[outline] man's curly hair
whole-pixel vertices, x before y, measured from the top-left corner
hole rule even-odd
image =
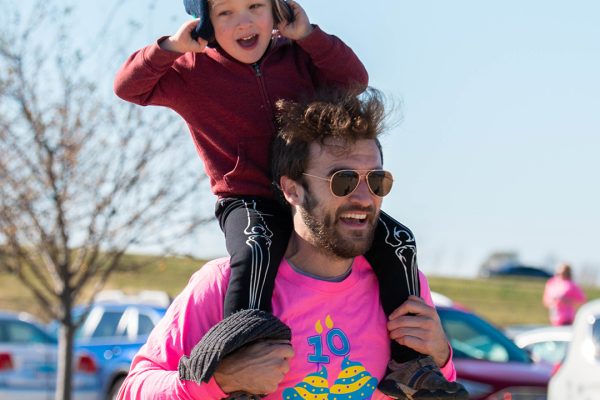
[[[281,177],[286,176],[294,180],[303,182],[303,175],[307,166],[310,144],[317,141],[322,145],[329,139],[339,139],[350,145],[361,139],[375,139],[381,154],[381,148],[378,137],[384,129],[385,112],[383,99],[381,93],[373,88],[369,88],[358,96],[354,90],[326,90],[307,101],[299,102],[284,100],[280,100],[276,103],[279,131],[273,143],[271,164],[274,183],[277,188]]]

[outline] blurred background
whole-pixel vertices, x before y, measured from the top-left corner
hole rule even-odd
[[[369,71],[371,85],[383,91],[395,106],[391,127],[384,141],[385,166],[394,172],[397,185],[384,203],[386,211],[413,229],[418,242],[420,267],[428,274],[475,277],[481,264],[493,252],[515,252],[524,263],[549,268],[561,260],[569,260],[580,277],[598,283],[600,263],[597,247],[600,211],[600,158],[597,154],[600,144],[600,47],[599,4],[594,1],[507,1],[499,3],[468,1],[396,1],[374,0],[369,2],[305,0],[301,2],[312,22],[343,39],[361,58]],[[135,17],[141,27],[127,42],[126,54],[164,35],[173,34],[187,17],[178,1],[145,2],[140,0],[103,3],[85,2],[78,6],[79,39],[99,53],[122,40],[112,36],[126,33],[120,27]],[[214,223],[194,238],[180,244],[182,252],[208,258],[226,254],[218,227]],[[113,60],[108,71],[113,71],[121,60]],[[108,17],[110,26],[97,26]]]
[[[414,230],[418,244],[420,268],[429,276],[468,279],[487,276],[502,268],[526,268],[525,274],[548,278],[559,261],[571,263],[575,280],[593,288],[600,283],[600,258],[597,247],[600,218],[600,157],[596,156],[600,145],[600,40],[600,28],[596,20],[600,5],[592,0],[566,4],[559,1],[506,2],[493,4],[470,1],[372,1],[367,4],[337,0],[301,2],[312,22],[347,42],[368,67],[371,85],[385,92],[390,112],[388,132],[383,138],[385,166],[395,174],[395,187],[384,203],[384,210]],[[187,18],[181,2],[149,0],[94,2],[51,1],[53,10],[39,6],[44,2],[0,0],[2,7],[20,14],[17,19],[6,13],[2,24],[12,33],[32,29],[33,33],[18,40],[2,42],[27,56],[32,67],[36,54],[58,54],[71,48],[79,61],[73,73],[94,83],[93,97],[114,114],[137,113],[136,124],[129,122],[144,140],[159,141],[165,136],[143,121],[158,118],[177,140],[176,152],[189,176],[198,180],[194,201],[178,205],[181,214],[168,222],[159,218],[138,238],[127,237],[121,249],[129,255],[132,270],[165,256],[192,257],[191,263],[226,255],[221,230],[211,217],[215,200],[203,178],[202,166],[193,148],[187,129],[177,115],[167,109],[130,107],[112,94],[114,73],[128,55],[164,35],[173,34]],[[33,67],[29,85],[53,92],[57,84]],[[179,224],[191,218],[197,218],[193,231],[178,231]],[[48,21],[62,29],[60,36],[51,36]],[[5,115],[10,115],[10,103],[3,103]],[[165,269],[172,261],[155,261]],[[182,186],[177,178],[171,188]],[[139,191],[150,194],[152,186]],[[539,298],[540,284],[533,298]],[[173,295],[178,288],[166,288]]]
[[[330,0],[301,0],[311,22],[343,39],[360,57],[370,74],[370,84],[385,94],[391,116],[383,142],[385,167],[395,174],[395,187],[384,203],[384,210],[414,230],[419,250],[419,264],[439,297],[440,314],[454,350],[460,378],[468,380],[474,398],[507,398],[506,387],[518,388],[520,399],[544,399],[551,369],[536,375],[537,363],[547,351],[560,365],[574,332],[550,330],[539,354],[525,338],[515,341],[530,353],[518,349],[500,330],[512,336],[548,324],[548,312],[542,304],[544,286],[559,262],[568,261],[588,300],[600,298],[600,255],[598,249],[600,218],[600,46],[599,3],[593,0],[505,2],[373,0],[369,2]],[[15,338],[20,344],[45,343],[56,361],[56,337],[64,326],[76,331],[76,388],[87,398],[113,399],[133,357],[170,302],[206,260],[226,255],[222,233],[212,217],[215,202],[184,123],[170,110],[132,106],[119,100],[111,91],[115,72],[129,54],[165,35],[173,34],[187,18],[181,1],[147,0],[68,1],[0,0],[0,75],[0,309],[28,312],[40,320],[0,312],[0,327],[16,323]],[[0,335],[0,374],[12,372],[18,354],[39,354],[39,350],[20,353],[1,347],[10,334]],[[96,298],[93,308],[79,307],[66,320],[67,310]],[[517,383],[514,362],[528,365]],[[588,307],[587,320],[600,321],[600,312]],[[469,366],[470,360],[491,362],[492,366]],[[26,334],[22,324],[38,324]],[[474,369],[486,376],[469,376]]]

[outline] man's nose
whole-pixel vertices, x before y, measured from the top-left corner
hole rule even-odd
[[[354,192],[350,195],[353,201],[360,202],[366,204],[372,204],[373,200],[373,195],[369,188],[365,177],[361,176],[357,187]]]

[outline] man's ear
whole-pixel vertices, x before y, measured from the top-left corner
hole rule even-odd
[[[281,190],[286,200],[290,205],[294,206],[302,204],[304,193],[304,189],[300,183],[285,176],[280,177],[280,184]]]

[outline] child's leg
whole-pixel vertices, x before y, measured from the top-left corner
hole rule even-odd
[[[410,294],[418,296],[420,292],[416,254],[416,244],[413,233],[406,227],[385,213],[381,212],[372,247],[365,255],[378,278],[380,290],[380,297],[385,314],[388,316],[407,299]],[[392,340],[391,349],[392,360],[401,362],[416,358],[419,353]]]
[[[384,311],[388,316],[411,295],[419,296],[420,292],[417,262],[416,257],[416,245],[413,234],[409,229],[386,214],[381,212],[372,247],[365,256],[371,264],[379,282],[381,300]],[[445,399],[460,400],[467,399],[468,393],[461,384],[447,381],[431,357],[423,355],[408,347],[399,345],[396,341],[391,341],[391,360],[388,366],[388,372],[378,385],[379,390],[391,397],[397,399]]]
[[[271,299],[278,267],[286,249],[291,231],[291,216],[289,210],[275,200],[259,198],[230,198],[219,200],[216,213],[225,236],[227,250],[230,254],[231,275],[224,305],[224,317],[242,309],[259,309],[267,311],[271,311]]]
[[[178,370],[180,379],[199,382],[212,376],[223,355],[255,340],[259,334],[264,338],[270,336],[274,339],[290,340],[291,331],[285,324],[270,314],[273,289],[278,267],[286,249],[291,231],[291,215],[289,209],[272,200],[260,198],[229,198],[219,200],[215,212],[226,239],[226,247],[230,254],[231,275],[228,288],[225,296],[223,320],[211,328],[195,346],[190,357],[184,356],[179,360]],[[240,392],[229,395],[228,399],[258,399],[258,396]],[[227,337],[223,337],[223,332],[227,332]]]

